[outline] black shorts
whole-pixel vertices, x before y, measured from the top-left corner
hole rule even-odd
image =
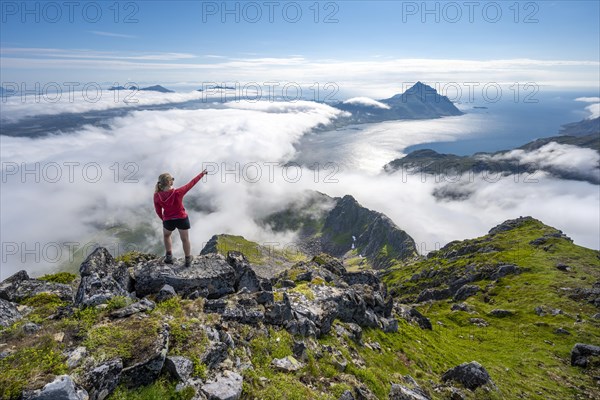
[[[163,221],[163,228],[169,231],[174,231],[175,229],[179,229],[186,230],[191,228],[189,217],[188,217],[181,219],[177,219],[167,220]]]

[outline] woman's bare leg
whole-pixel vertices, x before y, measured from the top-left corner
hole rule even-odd
[[[171,253],[172,251],[172,240],[171,235],[172,233],[173,232],[163,228],[163,236],[165,248],[167,253]]]
[[[182,230],[184,229],[178,229],[183,246],[184,253],[186,257],[191,255],[191,245],[189,237],[189,231],[188,229]]]

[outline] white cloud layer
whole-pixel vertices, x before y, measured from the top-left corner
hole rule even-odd
[[[153,188],[159,173],[170,171],[179,186],[208,166],[211,174],[185,197],[192,224],[191,236],[195,255],[213,234],[223,233],[238,234],[259,242],[277,241],[282,245],[293,239],[288,235],[275,235],[259,226],[255,220],[281,208],[283,204],[303,198],[305,189],[318,190],[333,196],[352,195],[366,207],[385,213],[417,240],[423,253],[452,240],[480,236],[499,222],[522,215],[531,215],[564,231],[582,245],[598,248],[599,225],[591,222],[600,220],[598,187],[587,183],[555,180],[540,173],[538,183],[526,183],[511,176],[492,183],[483,179],[454,183],[457,189],[473,191],[472,197],[462,202],[439,202],[431,194],[440,184],[418,176],[409,176],[405,183],[400,175],[377,174],[374,166],[379,163],[378,170],[414,140],[427,121],[406,122],[403,135],[396,135],[397,125],[374,124],[364,127],[366,137],[388,139],[379,141],[381,147],[394,148],[393,152],[381,153],[375,145],[361,163],[332,175],[284,163],[299,155],[295,146],[312,128],[336,118],[340,112],[326,105],[309,102],[283,103],[251,103],[233,102],[222,109],[138,111],[107,121],[109,127],[86,126],[73,133],[33,139],[3,136],[0,152],[2,160],[1,225],[3,245],[12,244],[18,249],[4,247],[0,280],[23,268],[35,274],[49,271],[60,264],[52,261],[52,243],[97,241],[109,247],[118,241],[114,236],[120,223],[135,227],[150,224],[151,230],[136,233],[152,244],[161,244],[160,223],[152,207]],[[593,162],[593,156],[567,147],[557,147],[536,155],[537,159],[549,158],[558,165],[568,165],[568,158],[587,157],[575,165],[581,169]],[[469,133],[468,117],[461,132],[460,117],[454,117],[451,131],[441,134],[427,132],[419,135],[422,143]],[[321,166],[331,159],[325,152],[319,161]],[[180,243],[175,239],[176,256],[181,256]],[[37,247],[38,260],[28,251]],[[378,130],[391,129],[390,134],[382,136]],[[407,138],[413,128],[415,137]],[[121,251],[127,243],[119,243]],[[348,135],[347,140],[359,140]]]
[[[591,114],[586,118],[588,119],[592,119],[599,118],[600,116],[600,97],[581,97],[574,100],[589,103],[594,103],[584,108]]]
[[[574,172],[591,177],[598,177],[600,165],[600,155],[596,150],[570,145],[552,142],[532,151],[526,151],[521,149],[517,149],[501,154],[490,156],[477,156],[480,158],[488,158],[494,160],[510,160],[518,162],[520,164],[532,164],[544,168],[550,167],[567,172]]]
[[[354,97],[344,101],[343,103],[348,104],[356,104],[385,109],[391,109],[388,105],[368,97]]]
[[[42,91],[39,95],[27,94],[4,97],[0,103],[1,121],[9,123],[16,122],[30,116],[47,115],[54,115],[66,113],[82,113],[92,111],[98,111],[119,108],[132,108],[141,106],[180,103],[192,100],[207,99],[206,94],[198,91],[183,93],[165,93],[152,91],[112,90],[93,86],[87,91],[71,91],[68,87],[60,88],[60,91],[46,92]]]

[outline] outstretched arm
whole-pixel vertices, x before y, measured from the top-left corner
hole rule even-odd
[[[190,181],[190,182],[183,186],[177,189],[179,191],[184,195],[193,187],[197,184],[197,183],[207,172],[208,171],[204,170]]]

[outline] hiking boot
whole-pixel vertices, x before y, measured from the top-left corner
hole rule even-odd
[[[172,254],[167,254],[164,259],[164,263],[169,264],[173,264],[173,258]]]
[[[186,268],[190,267],[193,260],[193,256],[189,255],[191,256],[186,256],[185,259],[185,266]]]

